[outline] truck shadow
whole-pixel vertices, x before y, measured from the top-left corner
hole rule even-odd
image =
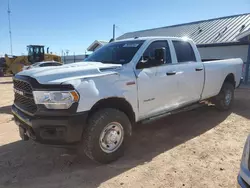
[[[134,167],[148,162],[158,155],[191,139],[202,134],[210,129],[214,127],[227,118],[230,112],[225,112],[219,113],[211,106],[202,108],[168,117],[152,123],[137,125],[134,131],[131,141],[130,146],[127,150],[125,156],[119,160],[109,165],[101,165],[90,161],[87,157],[73,154],[68,155],[68,151],[64,149],[50,147],[37,144],[31,141],[25,142],[19,141],[5,145],[0,147],[0,164],[1,168],[0,177],[0,184],[7,186],[17,186],[24,185],[24,187],[36,187],[36,181],[43,182],[43,187],[52,187],[59,184],[66,185],[70,187],[76,187],[81,185],[83,187],[96,187],[102,183]]]
[[[14,82],[12,81],[3,81],[5,82],[0,82],[0,86],[2,84],[12,84]]]
[[[11,105],[6,106],[0,107],[0,114],[12,114],[11,111]]]
[[[14,142],[0,147],[0,186],[9,187],[89,187],[96,187],[108,180],[139,165],[143,165],[159,155],[185,142],[202,134],[215,127],[225,120],[232,112],[250,119],[249,111],[250,103],[243,98],[237,96],[233,110],[228,112],[219,112],[213,107],[205,107],[167,117],[158,121],[147,124],[139,124],[135,127],[129,148],[127,149],[124,157],[117,161],[107,165],[102,165],[94,163],[85,156],[81,155],[75,155],[73,151],[57,148],[50,147],[38,144],[31,141],[26,142],[20,141]]]
[[[250,115],[249,111],[250,107],[250,89],[248,88],[244,88],[240,89],[237,89],[235,93],[235,98],[233,108],[233,112],[239,115],[248,119],[250,119]]]

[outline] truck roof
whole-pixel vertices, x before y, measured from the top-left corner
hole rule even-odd
[[[193,40],[187,37],[174,37],[166,36],[168,37],[164,36],[152,36],[148,37],[140,37],[130,38],[118,40],[115,41],[124,41],[139,40],[156,40],[154,39],[165,40],[163,39],[168,40],[180,40],[189,41],[193,41]]]

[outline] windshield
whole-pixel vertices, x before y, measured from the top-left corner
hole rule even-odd
[[[135,40],[133,41],[126,41],[110,43],[97,50],[97,51],[92,54],[87,58],[83,61],[95,61],[104,63],[119,64],[125,64],[130,62],[135,54],[141,46],[143,44],[144,40]]]

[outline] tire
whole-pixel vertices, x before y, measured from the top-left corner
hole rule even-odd
[[[234,88],[233,84],[229,83],[230,82],[225,82],[222,87],[220,93],[214,98],[214,102],[215,106],[218,110],[225,111],[230,109],[233,103],[234,99]]]
[[[109,163],[116,160],[121,157],[124,153],[125,147],[131,135],[132,131],[131,123],[125,113],[122,112],[116,109],[106,108],[100,110],[96,112],[90,117],[88,121],[88,125],[84,133],[83,138],[83,145],[84,153],[91,159],[97,162],[102,163]],[[116,147],[116,148],[111,151],[112,147]],[[114,138],[111,137],[115,134]]]

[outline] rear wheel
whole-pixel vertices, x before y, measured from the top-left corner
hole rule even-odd
[[[98,111],[92,115],[88,121],[88,126],[83,137],[83,148],[86,155],[93,160],[102,163],[108,163],[116,160],[124,154],[125,146],[128,140],[131,135],[131,124],[127,116],[122,112],[116,109],[107,108]]]
[[[222,111],[229,110],[231,107],[233,103],[234,99],[234,88],[233,84],[229,83],[230,82],[225,82],[222,87],[221,91],[220,92],[214,99],[214,103],[217,109],[222,110]]]

